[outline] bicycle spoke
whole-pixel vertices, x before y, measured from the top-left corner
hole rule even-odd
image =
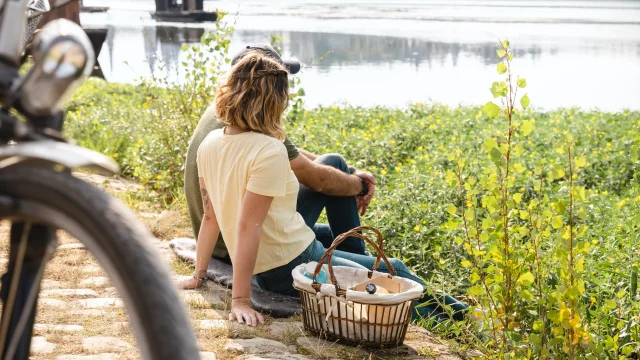
[[[20,275],[27,247],[27,240],[29,236],[32,224],[31,222],[25,222],[21,238],[19,244],[18,251],[12,274],[11,285],[3,313],[8,314],[12,313],[16,295],[18,288]],[[6,342],[8,329],[11,321],[11,316],[2,316],[2,326],[0,330],[0,354],[4,353]]]

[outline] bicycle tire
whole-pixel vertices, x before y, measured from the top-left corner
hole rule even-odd
[[[0,171],[0,195],[14,199],[14,216],[32,217],[71,234],[84,244],[88,251],[92,253],[108,275],[122,298],[133,328],[142,357],[146,360],[190,360],[199,359],[198,346],[182,302],[170,279],[170,273],[153,247],[154,238],[144,226],[137,221],[135,216],[124,204],[92,185],[72,176],[69,172],[57,172],[50,168],[27,166],[14,166]],[[30,213],[36,211],[37,215]]]

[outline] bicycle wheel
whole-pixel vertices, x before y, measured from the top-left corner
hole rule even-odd
[[[178,360],[188,360],[199,359],[199,353],[191,325],[184,310],[182,302],[170,280],[170,274],[166,267],[158,262],[159,257],[152,247],[153,236],[136,219],[132,212],[119,201],[114,199],[93,186],[74,177],[69,172],[57,172],[51,169],[28,166],[14,166],[0,171],[0,219],[9,220],[14,225],[34,224],[34,228],[44,225],[65,231],[83,243],[87,249],[97,260],[112,281],[124,303],[143,359]],[[33,323],[32,319],[27,330],[31,334]]]

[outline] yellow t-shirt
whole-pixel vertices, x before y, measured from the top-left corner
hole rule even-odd
[[[257,274],[286,264],[302,253],[315,238],[313,231],[306,225],[302,217],[296,210],[296,206],[299,184],[290,166],[286,148],[283,143],[274,138],[259,133],[249,132],[233,135],[225,134],[222,128],[211,132],[203,141],[198,150],[197,161],[199,176],[203,178],[226,245],[232,260],[236,260],[236,252],[238,241],[238,230],[243,199],[247,190],[260,195],[274,197],[262,228],[257,258],[253,273]]]

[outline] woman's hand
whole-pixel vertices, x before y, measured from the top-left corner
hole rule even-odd
[[[232,304],[231,311],[229,315],[229,321],[236,321],[241,324],[245,324],[249,326],[256,326],[264,323],[264,319],[262,315],[256,311],[251,307],[249,299],[236,300],[232,300]]]

